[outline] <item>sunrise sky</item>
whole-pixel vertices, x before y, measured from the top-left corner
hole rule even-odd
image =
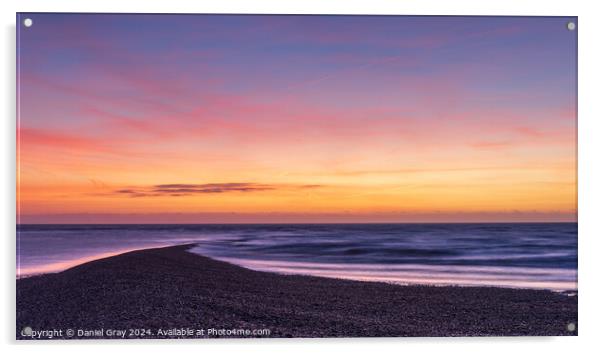
[[[34,21],[30,29],[18,24],[18,223],[185,223],[576,221],[576,32],[565,28],[569,18],[274,16],[139,15],[72,15],[20,14],[17,24],[27,17]]]

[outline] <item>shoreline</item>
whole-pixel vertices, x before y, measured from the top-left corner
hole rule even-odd
[[[270,329],[269,337],[349,337],[452,336],[576,335],[577,331],[567,331],[567,325],[577,322],[577,296],[546,290],[490,287],[404,285],[256,271],[189,252],[192,244],[131,251],[87,262],[58,273],[44,274],[17,279],[17,339],[31,339],[20,334],[23,327],[30,327],[35,330],[76,328],[84,330],[107,329],[135,329],[148,328],[154,331],[165,328]],[[163,336],[151,335],[143,338],[178,338],[182,336]],[[236,334],[218,337],[248,337]]]
[[[239,261],[233,261],[227,258],[217,258],[206,255],[199,252],[189,251],[199,245],[196,243],[188,243],[184,244],[175,244],[160,246],[136,247],[115,251],[106,252],[100,254],[69,261],[71,265],[65,266],[61,266],[56,270],[50,271],[30,272],[19,276],[17,268],[16,280],[60,273],[74,267],[90,262],[120,255],[135,251],[160,249],[165,248],[184,246],[188,247],[186,251],[199,256],[208,258],[215,261],[224,262],[253,271],[264,272],[287,276],[295,275],[355,281],[373,283],[380,283],[403,286],[451,287],[472,287],[517,289],[538,290],[545,290],[570,296],[578,294],[578,288],[572,289],[556,289],[543,287],[525,287],[517,285],[498,285],[451,283],[406,282],[391,280],[381,280],[361,279],[345,276],[333,276],[299,272],[290,272],[273,270],[265,268],[259,268],[251,266],[246,266]],[[55,265],[51,265],[47,267],[52,267]]]

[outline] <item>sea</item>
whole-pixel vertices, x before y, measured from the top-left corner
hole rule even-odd
[[[85,262],[133,250],[182,244],[196,244],[189,251],[254,270],[400,284],[483,286],[544,289],[570,292],[577,291],[577,223],[491,223],[450,224],[267,224],[189,225],[17,225],[17,278],[45,273],[58,272]]]

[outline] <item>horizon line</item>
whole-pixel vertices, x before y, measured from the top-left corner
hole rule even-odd
[[[398,225],[409,224],[545,224],[556,223],[560,224],[571,223],[578,223],[578,219],[574,221],[440,221],[426,222],[422,221],[410,222],[412,221],[404,222],[255,222],[240,222],[220,223],[216,222],[196,223],[187,222],[177,223],[16,223],[16,226],[28,226],[61,225],[353,225],[382,224],[394,224]]]

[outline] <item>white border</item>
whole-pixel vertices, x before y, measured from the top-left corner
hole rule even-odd
[[[472,0],[439,1],[433,0],[410,1],[392,0],[301,0],[297,1],[257,0],[188,1],[184,0],[149,1],[105,0],[74,1],[62,0],[22,0],[17,3],[10,3],[1,1],[2,35],[3,43],[1,73],[2,83],[1,106],[4,112],[2,122],[2,199],[0,214],[4,249],[1,294],[4,314],[0,325],[3,345],[10,350],[42,350],[52,352],[78,352],[84,349],[94,352],[105,352],[108,348],[122,350],[142,347],[150,352],[165,351],[167,344],[173,344],[177,350],[277,352],[331,351],[337,349],[347,352],[358,352],[368,350],[413,352],[417,351],[482,352],[505,352],[509,350],[544,349],[549,352],[568,352],[595,346],[600,314],[599,298],[600,294],[601,245],[600,209],[602,170],[600,166],[602,142],[600,90],[602,53],[600,45],[602,14],[596,7],[594,1],[556,0],[541,1],[509,0],[484,1]],[[462,338],[302,339],[231,340],[150,342],[130,341],[117,343],[109,341],[52,343],[48,344],[14,342],[14,338],[15,190],[15,14],[17,12],[123,12],[186,13],[253,13],[358,14],[451,15],[548,15],[579,16],[579,292],[579,337],[553,338]]]

